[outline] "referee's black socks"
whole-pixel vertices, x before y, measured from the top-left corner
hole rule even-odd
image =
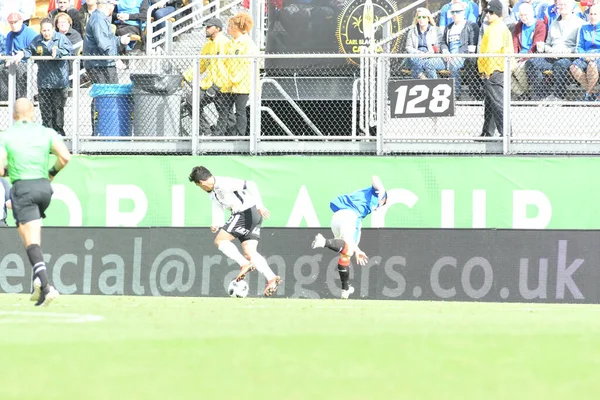
[[[43,253],[40,245],[36,244],[32,244],[26,248],[28,257],[33,269],[33,278],[34,280],[37,276],[40,280],[42,289],[45,289],[49,283],[47,274],[46,267],[43,257]]]

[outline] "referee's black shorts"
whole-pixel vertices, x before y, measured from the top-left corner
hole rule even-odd
[[[53,193],[50,180],[43,178],[42,179],[26,180],[18,180],[14,182],[11,191],[11,198],[13,215],[18,227],[19,223],[24,224],[37,219],[45,218],[45,212],[50,204],[51,198]]]

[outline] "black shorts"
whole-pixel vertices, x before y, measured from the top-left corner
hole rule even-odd
[[[258,212],[257,208],[254,206],[239,213],[232,213],[229,219],[221,229],[222,229],[229,233],[241,242],[249,240],[260,240],[260,230],[262,222],[262,217]]]
[[[19,222],[23,224],[38,219],[45,218],[45,211],[50,204],[53,191],[49,179],[36,179],[34,180],[18,180],[14,182],[11,191],[11,198],[13,215],[18,227]]]

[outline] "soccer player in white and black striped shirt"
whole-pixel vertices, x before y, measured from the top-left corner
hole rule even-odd
[[[218,232],[214,243],[221,252],[240,265],[240,272],[236,279],[238,281],[245,279],[246,274],[256,269],[264,275],[268,282],[264,292],[264,296],[273,296],[281,282],[281,278],[275,275],[262,255],[258,253],[257,249],[262,221],[270,216],[269,211],[264,207],[257,185],[252,181],[228,177],[213,176],[209,170],[201,165],[193,168],[189,180],[208,193],[213,202],[224,209],[231,210],[231,215],[223,227],[211,226],[211,232]],[[231,242],[237,238],[241,243],[244,254],[243,256],[236,246]]]

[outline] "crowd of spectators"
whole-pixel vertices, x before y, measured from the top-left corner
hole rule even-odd
[[[502,23],[510,30],[513,41],[509,53],[548,53],[548,58],[536,58],[524,57],[511,60],[511,86],[513,100],[553,101],[566,99],[566,88],[570,79],[578,82],[585,93],[581,101],[600,101],[600,95],[597,88],[600,63],[600,40],[600,1],[592,0],[578,3],[573,0],[519,0],[511,6],[508,0],[499,0],[502,8],[501,17]],[[472,0],[452,0],[441,8],[437,25],[428,8],[417,9],[413,25],[407,34],[405,52],[415,56],[406,60],[405,66],[410,72],[412,78],[429,79],[437,78],[441,70],[447,72],[455,81],[455,93],[460,100],[462,94],[462,79],[466,78],[475,95],[483,96],[481,90],[481,71],[458,56],[451,57],[447,54],[481,53],[481,40],[489,23],[485,12],[490,2],[482,0],[478,4]],[[555,57],[550,54],[566,54],[573,53],[573,57]],[[424,57],[418,55],[439,53],[441,57]]]
[[[482,41],[491,22],[487,16],[492,1],[501,24],[509,29],[512,39],[509,48],[503,47],[502,53],[547,53],[545,58],[515,58],[510,64],[511,85],[513,100],[565,100],[568,81],[577,82],[584,92],[581,101],[600,101],[598,86],[600,61],[600,12],[600,0],[577,3],[573,0],[519,0],[511,4],[508,0],[452,0],[441,8],[438,21],[427,8],[417,8],[412,26],[407,33],[405,51],[411,55],[405,65],[413,79],[433,79],[447,75],[455,79],[455,94],[459,100],[463,97],[465,80],[467,80],[470,94],[483,101],[488,94],[498,95],[498,86],[494,86],[493,72],[505,72],[498,60],[488,57],[460,57],[466,54],[483,54],[490,51],[482,51]],[[144,41],[147,11],[150,6],[158,5],[151,16],[156,20],[168,16],[184,4],[184,0],[50,0],[39,35],[29,25],[36,12],[35,0],[0,0],[0,19],[10,28],[5,36],[0,34],[0,53],[13,57],[0,68],[0,100],[8,79],[7,66],[15,65],[17,77],[17,97],[27,96],[26,60],[33,55],[48,55],[58,59],[66,55],[87,55],[114,56],[127,54]],[[229,134],[245,135],[247,127],[246,107],[250,90],[249,60],[239,58],[228,61],[202,60],[200,89],[201,129],[204,134]],[[205,26],[207,40],[201,54],[251,54],[258,51],[248,34],[254,22],[246,12],[230,17],[226,37],[223,22],[213,18],[211,24]],[[36,85],[40,108],[64,104],[72,67],[68,62],[38,61],[35,67]],[[87,60],[81,64],[92,83],[118,83],[117,60]],[[62,120],[64,116],[43,111],[44,124],[64,134]],[[219,121],[211,127],[201,111],[212,102],[217,110]],[[490,69],[485,62],[492,62],[496,69]],[[52,36],[47,30],[49,21],[52,28]],[[424,54],[440,54],[434,57],[423,57]],[[557,56],[571,53],[572,57]]]
[[[158,4],[152,18],[160,19],[174,12],[176,8],[183,5],[180,0],[52,0],[48,3],[48,12],[39,25],[39,34],[25,23],[35,14],[35,1],[10,1],[0,0],[0,8],[7,12],[6,21],[10,29],[6,36],[0,36],[0,53],[11,56],[0,68],[0,91],[5,90],[7,98],[8,71],[12,65],[16,70],[16,97],[27,97],[28,82],[34,86],[33,95],[39,103],[43,124],[64,136],[64,110],[70,86],[74,63],[61,58],[72,55],[113,56],[127,54],[143,36],[149,5]],[[222,60],[201,60],[200,100],[201,130],[203,134],[218,134],[245,135],[247,127],[246,107],[250,91],[250,59],[236,59]],[[229,19],[226,37],[223,22],[215,17],[205,23],[207,41],[202,51],[206,55],[230,54],[239,55],[258,53],[256,46],[249,36],[254,22],[248,13],[238,13]],[[112,59],[83,60],[80,67],[92,84],[118,84],[118,60]],[[202,111],[209,103],[214,103],[219,113],[218,123],[213,126],[209,125]],[[32,69],[28,69],[26,62],[31,56],[49,56],[55,60],[36,60]],[[34,74],[34,80],[27,76],[28,71]]]

